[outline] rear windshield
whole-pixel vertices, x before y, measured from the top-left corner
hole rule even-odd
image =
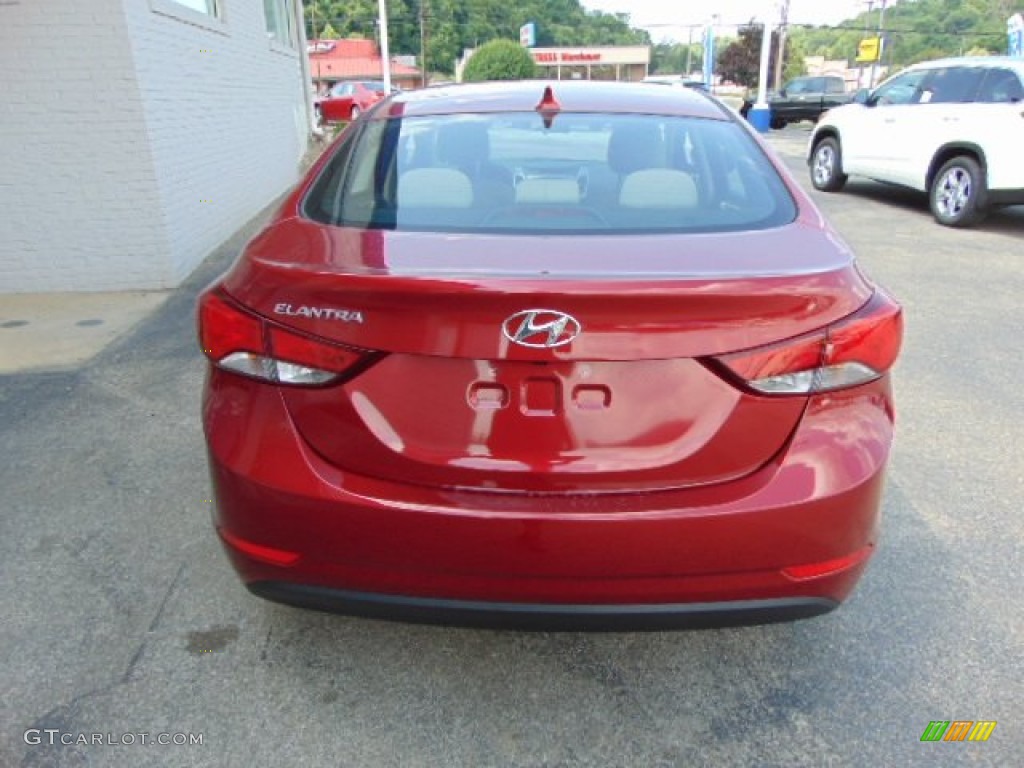
[[[439,115],[366,121],[353,139],[341,148],[311,189],[304,206],[306,215],[324,223],[358,228],[445,232],[484,232],[564,234],[652,232],[707,232],[771,228],[795,219],[795,203],[771,163],[742,127],[727,121],[662,116],[561,113],[547,126],[540,115],[525,113]]]

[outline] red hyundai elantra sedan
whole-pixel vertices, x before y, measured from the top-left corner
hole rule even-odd
[[[352,614],[449,623],[562,629],[720,626],[804,618],[832,610],[851,592],[876,544],[884,470],[894,431],[890,375],[902,338],[901,308],[859,269],[850,250],[745,122],[705,93],[646,85],[520,82],[430,89],[392,96],[345,131],[231,268],[199,298],[199,340],[210,362],[202,409],[216,500],[215,529],[249,590],[270,600]]]

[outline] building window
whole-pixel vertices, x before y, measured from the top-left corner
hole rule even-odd
[[[227,0],[149,0],[150,9],[155,13],[220,34],[229,34],[225,21],[224,6]]]
[[[220,14],[219,4],[218,0],[171,0],[174,2],[191,10],[208,15],[212,17],[219,18]]]
[[[268,37],[275,43],[294,49],[298,47],[295,25],[294,0],[264,0],[264,5]]]

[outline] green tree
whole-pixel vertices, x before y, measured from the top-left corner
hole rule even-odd
[[[430,71],[452,73],[455,62],[467,48],[475,48],[493,39],[517,39],[520,26],[530,20],[537,25],[537,46],[570,45],[603,45],[650,44],[650,37],[645,31],[632,28],[626,15],[589,11],[583,8],[578,0],[520,0],[516,4],[504,0],[388,0],[390,50],[395,53],[419,55],[421,25],[427,37],[427,64]],[[317,38],[328,23],[343,37],[354,35],[375,39],[377,35],[377,0],[304,0],[309,38]]]
[[[783,70],[783,82],[787,82],[792,79],[799,76],[805,75],[807,71],[804,59],[807,55],[803,41],[798,38],[797,39],[787,38],[787,48]]]
[[[919,61],[959,55],[978,50],[1002,53],[1006,50],[1006,19],[1014,12],[1024,8],[1022,0],[902,0],[888,5],[884,18],[883,33],[886,42],[881,61],[893,71]],[[879,3],[873,11],[863,13],[834,27],[793,28],[791,39],[799,40],[808,55],[820,55],[854,63],[859,40],[876,35],[880,22]]]
[[[763,26],[751,24],[738,29],[738,37],[720,51],[717,60],[716,71],[722,78],[750,88],[757,87],[759,78],[761,43],[763,36]],[[768,76],[768,83],[773,82],[779,42],[778,33],[774,32],[772,36]],[[787,45],[784,60],[784,72],[789,69],[793,56],[794,45]]]
[[[323,31],[328,27],[334,30],[339,38],[361,37],[378,40],[378,0],[307,0],[304,5],[307,37],[311,39],[325,38]],[[418,50],[419,27],[415,12],[410,5],[418,0],[388,0],[389,34],[389,49],[395,53],[414,53]]]
[[[486,43],[477,50],[466,65],[463,75],[464,81],[516,80],[530,78],[536,76],[536,65],[527,50],[514,41],[497,39]]]
[[[703,50],[701,43],[695,43],[688,46],[686,43],[661,43],[654,46],[652,52],[651,69],[656,74],[688,74],[692,71],[701,69]]]

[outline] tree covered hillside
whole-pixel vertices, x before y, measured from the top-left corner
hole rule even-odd
[[[1004,54],[1007,46],[1006,21],[1011,15],[1024,9],[1024,0],[900,0],[894,4],[890,2],[885,12],[884,27],[888,47],[884,54],[884,63],[897,69],[916,62],[948,56],[966,55]],[[880,3],[876,2],[874,12],[865,12],[835,28],[791,28],[790,42],[797,55],[823,55],[830,59],[847,59],[853,65],[859,40],[874,35],[878,25]]]
[[[427,60],[431,71],[451,72],[455,60],[465,48],[477,46],[497,38],[518,40],[520,26],[532,20],[537,26],[537,45],[613,45],[650,44],[646,31],[631,29],[626,14],[611,14],[586,10],[576,0],[410,0],[388,0],[389,43],[392,54],[420,54],[421,13],[427,36]],[[330,26],[328,33],[342,37],[357,36],[376,39],[378,0],[306,0],[307,37],[322,37],[326,26]]]

